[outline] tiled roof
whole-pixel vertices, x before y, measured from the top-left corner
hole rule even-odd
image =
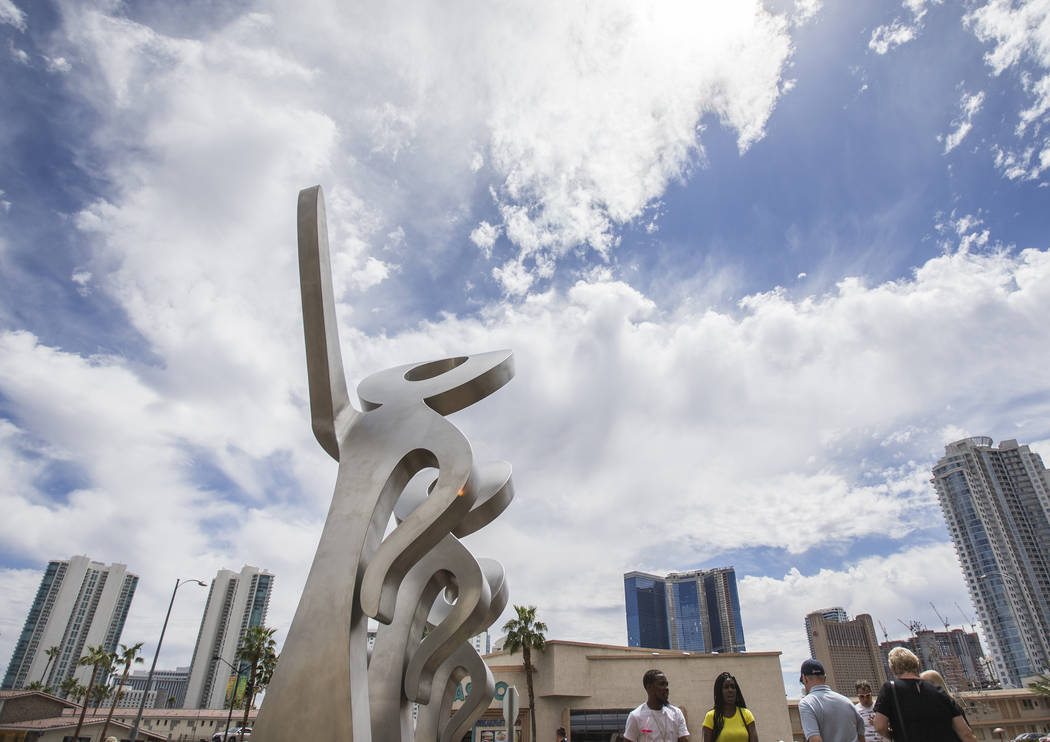
[[[14,690],[0,690],[0,700],[17,698],[35,695],[61,703],[71,708],[75,707],[79,708],[75,703],[41,691],[22,689]]]
[[[229,709],[194,709],[190,708],[176,709],[153,709],[145,708],[143,712],[143,720],[150,719],[225,719],[229,714]],[[108,708],[104,706],[96,710],[88,709],[86,718],[104,718],[108,713]],[[133,716],[137,713],[137,709],[119,708],[114,712],[114,718]],[[233,710],[233,719],[243,719],[243,708]],[[249,713],[249,720],[254,720],[258,714],[258,709],[252,709]],[[79,710],[71,713],[79,714]]]
[[[62,716],[0,724],[0,730],[46,730],[76,727],[76,718]],[[86,718],[83,727],[96,726],[104,723],[104,718]],[[166,736],[145,730],[139,732],[154,740],[167,740]],[[110,727],[129,730],[131,726],[111,720]]]

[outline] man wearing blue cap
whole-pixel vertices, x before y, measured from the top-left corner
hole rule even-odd
[[[802,663],[800,681],[804,685],[806,694],[799,702],[799,712],[804,736],[807,742],[864,742],[864,723],[850,699],[833,691],[826,683],[825,671],[820,661],[809,659]]]

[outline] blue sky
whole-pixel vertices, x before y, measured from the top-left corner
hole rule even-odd
[[[153,641],[172,579],[254,564],[278,575],[270,621],[284,637],[322,525],[336,471],[309,433],[294,243],[295,193],[318,182],[325,186],[344,359],[351,384],[390,365],[511,346],[519,376],[498,394],[455,417],[482,457],[512,461],[518,499],[505,516],[469,539],[473,551],[505,562],[515,603],[537,604],[553,638],[625,643],[622,573],[736,565],[748,648],[782,651],[788,685],[806,650],[803,614],[832,604],[871,614],[897,636],[898,618],[938,625],[931,601],[958,626],[972,610],[928,478],[946,442],[969,435],[1016,438],[1050,455],[1050,392],[1045,371],[1050,309],[1050,9],[1044,0],[860,2],[608,3],[567,8],[557,2],[440,5],[414,2],[194,3],[0,0],[0,59],[6,104],[0,111],[0,494],[0,661],[7,661],[46,560],[78,554],[125,563],[142,578],[124,639]],[[188,664],[204,596],[181,596],[161,664]]]

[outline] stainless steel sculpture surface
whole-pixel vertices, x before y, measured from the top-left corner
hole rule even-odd
[[[476,559],[459,539],[491,522],[513,498],[509,463],[476,464],[467,438],[443,416],[467,407],[497,390],[514,376],[513,355],[504,350],[395,367],[369,376],[357,387],[363,411],[355,409],[349,399],[339,346],[322,190],[318,186],[300,191],[298,205],[298,243],[312,426],[318,442],[339,464],[332,503],[302,596],[251,737],[257,742],[285,742],[302,739],[342,742],[458,741],[487,708],[495,693],[492,674],[467,640],[496,621],[509,600],[502,566],[492,559]],[[468,675],[473,683],[467,701],[450,717],[452,697],[460,680]],[[380,622],[373,650],[367,644],[368,617]],[[413,730],[412,702],[422,704]],[[386,534],[392,514],[397,526]],[[427,487],[427,469],[435,473]]]

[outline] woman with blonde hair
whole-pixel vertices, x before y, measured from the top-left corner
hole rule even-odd
[[[875,706],[874,725],[878,732],[887,737],[892,736],[895,742],[976,742],[976,738],[963,716],[961,709],[944,690],[919,676],[919,661],[915,654],[902,646],[889,651],[889,667],[897,679],[885,683],[880,690]]]
[[[925,680],[940,688],[942,690],[950,694],[950,692],[942,675],[936,670],[928,670],[922,671],[919,676],[923,680]]]

